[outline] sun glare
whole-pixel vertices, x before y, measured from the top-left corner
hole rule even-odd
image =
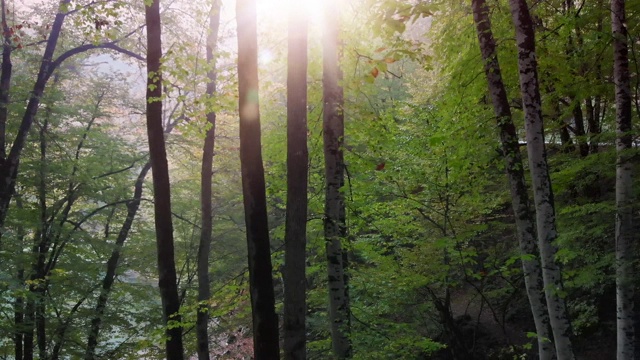
[[[317,26],[321,25],[321,21],[323,16],[323,1],[319,0],[257,0],[257,9],[259,18],[264,18],[270,22],[286,24],[290,13],[292,12],[300,16],[307,15],[310,23]]]

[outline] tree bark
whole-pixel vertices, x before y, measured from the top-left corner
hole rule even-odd
[[[127,203],[127,216],[121,227],[115,242],[115,246],[107,263],[107,267],[105,275],[102,281],[100,296],[99,294],[94,311],[94,316],[91,321],[84,358],[86,360],[93,360],[96,356],[95,352],[97,345],[102,322],[108,299],[110,293],[116,276],[116,272],[122,249],[127,238],[141,202],[144,180],[151,166],[149,161],[143,167],[138,176],[134,186],[134,192],[132,200]]]
[[[561,295],[563,291],[563,286],[560,268],[554,259],[557,249],[554,243],[557,237],[554,202],[546,153],[541,101],[537,71],[537,62],[535,52],[535,38],[532,19],[527,4],[525,0],[510,0],[512,16],[515,25],[516,39],[518,47],[518,61],[520,85],[525,114],[525,124],[528,156],[529,164],[533,185],[538,241],[540,251],[545,294],[547,302],[556,353],[559,360],[571,360],[575,358],[571,341],[572,331],[565,302]]]
[[[598,96],[593,98],[589,97],[585,100],[585,106],[587,114],[588,134],[589,149],[589,153],[594,154],[598,152],[598,137],[600,133],[600,123],[599,112],[593,102],[599,102],[600,100]]]
[[[633,242],[634,238],[633,219],[632,159],[630,152],[632,148],[631,99],[631,94],[626,22],[625,5],[625,0],[611,0],[611,7],[614,59],[614,72],[616,115],[616,131],[617,135],[616,144],[617,155],[616,168],[616,290],[617,336],[617,359],[633,359],[635,334],[633,321],[634,317],[634,251]]]
[[[11,82],[12,71],[11,52],[12,50],[10,29],[6,19],[7,9],[5,0],[1,0],[0,3],[1,19],[3,35],[2,58],[2,64],[0,68],[0,164],[4,163],[6,156],[6,128],[9,100],[9,94]]]
[[[278,318],[275,312],[275,306],[266,201],[264,170],[262,162],[260,120],[258,97],[257,31],[256,0],[237,0],[238,64],[239,111],[240,117],[240,154],[243,195],[248,251],[249,280],[252,310],[254,350],[254,359],[259,360],[273,360],[279,358]]]
[[[296,7],[291,10],[289,16],[288,41],[287,111],[287,195],[285,237],[284,290],[284,343],[284,359],[289,360],[306,360],[306,267],[306,237],[308,164],[307,131],[307,27],[308,16],[305,12],[303,3],[295,2]]]
[[[344,194],[340,191],[344,184],[344,161],[342,148],[344,135],[343,90],[339,83],[342,79],[342,74],[340,69],[339,38],[339,6],[335,0],[325,2],[325,24],[323,44],[323,131],[326,185],[325,192],[324,234],[325,238],[328,271],[329,309],[331,328],[332,347],[335,356],[341,359],[350,358],[352,354],[352,347],[350,339],[350,311],[346,280],[345,258],[341,244],[346,235]]]
[[[215,142],[216,113],[208,108],[206,116],[208,124],[211,126],[206,133],[203,149],[201,176],[201,229],[197,268],[198,278],[198,309],[196,323],[198,360],[210,360],[208,329],[209,315],[209,307],[208,302],[211,296],[209,273],[209,261],[212,236],[212,224],[213,220],[212,207],[212,171]],[[216,73],[214,52],[216,48],[220,21],[220,4],[219,0],[214,0],[210,13],[206,53],[208,65],[212,67],[208,72],[208,81],[206,89],[207,98],[211,99],[215,96],[216,88]],[[207,103],[209,107],[212,105]]]
[[[589,153],[589,145],[585,136],[587,134],[585,133],[584,118],[580,101],[576,101],[572,110],[574,119],[575,127],[575,135],[577,140],[579,152],[581,157],[586,157]]]
[[[503,154],[510,186],[512,205],[516,220],[517,237],[522,255],[527,256],[522,261],[525,285],[533,317],[537,336],[539,359],[544,360],[554,359],[555,353],[553,346],[549,341],[551,337],[549,329],[549,315],[543,289],[543,280],[539,257],[539,252],[535,242],[536,238],[534,219],[524,175],[524,169],[519,146],[518,136],[513,121],[497,55],[497,46],[492,33],[488,7],[485,0],[472,0],[473,14],[484,65],[485,76],[488,82],[494,110],[500,133]]]
[[[183,360],[182,330],[177,282],[174,254],[174,247],[170,191],[170,184],[167,159],[162,121],[162,79],[160,69],[162,52],[161,43],[161,27],[159,7],[159,0],[155,0],[149,5],[145,5],[145,16],[147,31],[147,89],[146,94],[147,128],[154,193],[154,213],[157,249],[157,258],[159,277],[159,286],[166,329],[166,356],[168,360]]]

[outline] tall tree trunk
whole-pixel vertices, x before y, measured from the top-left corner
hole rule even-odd
[[[340,67],[339,41],[340,17],[338,12],[339,4],[334,0],[325,2],[325,24],[323,44],[323,131],[326,185],[325,192],[325,206],[324,231],[328,271],[329,311],[331,330],[332,348],[336,357],[342,359],[352,357],[352,347],[350,339],[350,311],[346,280],[345,258],[341,242],[346,236],[345,211],[344,195],[340,190],[344,184],[344,162],[342,146],[344,134],[343,89],[339,83],[342,79],[342,73]]]
[[[264,171],[262,162],[260,120],[258,96],[259,90],[258,81],[256,0],[237,0],[238,72],[240,128],[240,153],[243,196],[248,250],[249,280],[252,309],[254,352],[255,360],[273,360],[279,358],[279,343],[278,320],[275,310],[275,303],[272,274],[271,254],[267,214]]]
[[[183,360],[182,326],[180,326],[181,318],[179,313],[180,305],[177,286],[177,280],[174,255],[174,247],[170,191],[170,184],[167,159],[162,121],[162,79],[160,69],[162,51],[161,44],[161,27],[159,7],[159,0],[155,0],[149,5],[145,5],[145,16],[147,31],[147,90],[146,94],[147,104],[147,130],[152,171],[154,194],[154,213],[156,236],[160,295],[162,302],[164,320],[166,325],[166,356],[168,360]]]
[[[535,52],[535,38],[532,20],[527,4],[525,0],[510,0],[512,16],[515,25],[518,50],[518,61],[520,85],[525,113],[525,126],[529,164],[533,185],[538,241],[540,252],[545,292],[556,351],[559,360],[575,359],[571,341],[572,331],[565,302],[561,295],[563,291],[563,286],[560,268],[554,259],[557,249],[554,243],[557,237],[554,203],[546,153],[541,101],[537,71],[537,62]]]
[[[97,345],[103,318],[109,295],[116,277],[116,273],[122,249],[127,238],[141,202],[144,180],[151,166],[149,161],[143,167],[138,176],[134,186],[134,192],[132,200],[127,203],[127,216],[121,227],[115,242],[115,246],[107,263],[105,276],[102,281],[101,290],[94,309],[94,316],[91,321],[84,358],[86,360],[93,360],[96,356],[95,352]]]
[[[496,43],[492,33],[488,7],[485,0],[472,0],[473,11],[480,48],[484,62],[484,68],[500,133],[503,154],[510,186],[512,205],[516,220],[517,235],[522,255],[527,255],[522,261],[526,289],[535,325],[537,337],[539,358],[543,360],[549,360],[554,358],[555,354],[553,346],[549,341],[551,337],[549,330],[549,316],[543,289],[543,281],[539,258],[539,252],[535,242],[536,238],[534,219],[524,175],[524,171],[517,133],[513,121],[506,90],[504,84],[498,59]]]
[[[40,104],[40,100],[42,96],[47,82],[52,72],[53,64],[52,58],[55,51],[60,33],[67,13],[63,12],[71,0],[60,0],[59,11],[56,16],[52,25],[51,30],[45,49],[36,82],[31,93],[23,118],[8,156],[4,162],[0,163],[0,237],[1,239],[4,224],[11,199],[13,195],[14,187],[18,171],[20,157],[26,141],[30,129]]]
[[[2,25],[3,36],[2,57],[2,64],[0,68],[0,165],[6,160],[6,128],[9,100],[9,95],[12,72],[11,51],[12,51],[11,36],[11,32],[6,19],[6,15],[8,11],[5,0],[0,0],[0,11],[2,11],[0,17]]]
[[[307,29],[308,16],[303,2],[294,2],[295,7],[291,9],[289,16],[288,41],[287,109],[287,195],[285,237],[284,292],[284,343],[284,359],[289,360],[306,360],[306,268],[306,236],[308,163],[307,134]]]
[[[617,153],[616,172],[616,277],[617,341],[617,359],[634,359],[634,287],[635,283],[634,270],[634,249],[633,245],[634,231],[632,222],[633,214],[632,159],[630,152],[632,148],[631,99],[632,99],[630,81],[625,6],[625,0],[612,0],[611,5],[614,60],[614,73],[616,112],[616,131],[617,135],[616,146]]]
[[[203,147],[203,152],[201,174],[201,229],[197,268],[198,278],[198,301],[199,301],[196,324],[198,360],[210,360],[208,329],[209,315],[209,307],[208,302],[210,298],[209,261],[212,236],[212,223],[213,219],[212,208],[212,171],[215,142],[216,113],[208,108],[206,117],[210,127],[207,131]],[[212,100],[216,91],[216,73],[214,52],[216,48],[220,21],[220,1],[214,0],[210,13],[206,53],[208,65],[212,67],[208,72],[208,81],[206,91],[207,98]]]

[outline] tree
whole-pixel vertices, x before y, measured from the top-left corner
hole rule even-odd
[[[516,220],[517,235],[521,252],[523,256],[522,263],[524,273],[525,285],[534,320],[538,342],[538,351],[540,359],[553,359],[555,354],[552,344],[547,341],[550,337],[549,328],[549,316],[544,295],[542,274],[538,257],[539,253],[535,242],[536,236],[534,220],[534,215],[531,210],[529,197],[524,175],[524,169],[519,146],[519,140],[513,121],[506,90],[503,81],[497,55],[497,47],[492,33],[488,7],[485,0],[472,0],[473,14],[480,48],[484,62],[485,75],[487,79],[497,123],[499,128],[503,155],[510,186],[512,205]]]
[[[36,114],[47,83],[55,68],[53,60],[53,57],[67,12],[66,8],[71,0],[61,0],[59,4],[59,12],[57,13],[51,29],[38,74],[22,120],[21,124],[10,151],[6,158],[0,158],[0,238],[11,199],[13,195],[17,176],[21,153],[24,147],[30,129]],[[11,73],[8,65],[3,65],[2,73],[5,81],[10,81]],[[6,132],[1,132],[0,135],[2,138],[1,144],[6,144]],[[3,54],[3,62],[10,59],[10,53]]]
[[[283,320],[284,338],[283,346],[285,359],[306,359],[306,240],[308,163],[307,134],[307,26],[308,16],[304,11],[305,5],[297,1],[289,13],[287,79],[287,194],[285,236],[284,293],[284,316]]]
[[[207,123],[210,127],[206,133],[203,148],[201,175],[201,226],[200,243],[198,249],[198,311],[196,324],[197,338],[197,350],[199,360],[206,360],[210,358],[208,329],[209,315],[209,302],[211,295],[209,273],[209,261],[212,236],[212,223],[213,219],[212,206],[212,171],[215,143],[216,113],[208,108],[206,115]],[[209,16],[209,31],[207,36],[206,55],[210,69],[207,74],[208,80],[206,91],[207,98],[211,99],[215,96],[216,88],[215,50],[217,46],[217,40],[220,23],[220,1],[214,0]]]
[[[271,256],[267,215],[264,170],[261,151],[261,137],[258,87],[258,61],[256,5],[255,0],[238,0],[236,10],[238,45],[238,79],[240,126],[240,151],[243,197],[248,251],[249,279],[252,313],[255,360],[279,358],[278,318],[275,312],[275,303],[272,274]]]
[[[571,340],[572,332],[569,317],[562,294],[563,289],[562,276],[559,265],[555,259],[557,249],[554,243],[557,237],[554,200],[546,154],[541,99],[538,79],[534,29],[532,19],[526,0],[510,0],[511,13],[515,27],[518,55],[519,80],[525,115],[525,125],[528,157],[533,186],[538,242],[541,258],[543,280],[550,320],[558,360],[566,360],[575,359]]]
[[[614,64],[613,73],[615,86],[616,128],[616,149],[617,153],[616,170],[616,301],[617,327],[617,359],[633,359],[635,335],[634,322],[634,295],[635,277],[633,264],[634,260],[633,196],[632,163],[630,151],[632,149],[631,94],[628,49],[628,32],[626,23],[625,0],[611,0],[611,15],[612,23]]]
[[[180,300],[178,296],[177,281],[174,254],[174,245],[168,165],[165,146],[164,131],[162,124],[162,78],[160,70],[162,53],[161,40],[161,29],[159,0],[155,0],[150,4],[145,4],[145,18],[147,29],[147,88],[146,92],[147,128],[151,166],[153,178],[154,202],[154,214],[157,246],[158,282],[162,303],[164,320],[166,327],[166,358],[170,360],[181,360],[183,356],[182,329],[180,311]]]
[[[325,6],[325,24],[323,40],[323,123],[324,156],[325,168],[325,199],[324,232],[328,272],[329,306],[332,345],[335,356],[342,359],[351,357],[352,349],[350,338],[350,311],[347,284],[346,264],[347,254],[342,247],[342,241],[346,236],[345,209],[344,195],[341,190],[344,185],[344,173],[345,169],[343,149],[344,133],[343,91],[341,83],[342,75],[340,68],[339,31],[339,5],[337,1],[326,1]]]

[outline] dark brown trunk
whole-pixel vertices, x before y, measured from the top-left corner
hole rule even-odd
[[[539,359],[544,360],[551,360],[555,355],[553,347],[548,340],[551,336],[549,330],[549,317],[546,301],[543,290],[543,281],[539,258],[539,251],[536,245],[535,223],[525,179],[523,163],[519,147],[519,140],[513,121],[506,90],[501,75],[501,71],[497,55],[497,46],[492,33],[488,7],[485,0],[472,0],[474,19],[476,24],[477,34],[484,63],[484,71],[488,82],[495,115],[499,129],[503,155],[510,186],[512,205],[516,220],[517,235],[521,253],[527,257],[522,259],[522,264],[526,289],[535,325],[537,337]]]
[[[261,150],[261,138],[258,94],[259,90],[258,81],[256,0],[237,0],[238,66],[239,109],[240,119],[240,153],[243,196],[248,250],[249,280],[252,310],[254,350],[254,359],[259,360],[274,360],[279,358],[279,341],[278,318],[275,312],[275,305],[266,200],[264,171]]]
[[[209,316],[209,307],[208,303],[211,296],[209,274],[209,261],[212,236],[213,217],[212,208],[212,172],[215,142],[216,115],[214,111],[208,109],[206,117],[210,127],[206,133],[203,149],[201,176],[201,226],[200,242],[198,250],[198,263],[197,267],[198,279],[198,294],[199,308],[196,321],[197,345],[198,360],[210,360],[208,328]],[[207,61],[211,69],[208,73],[208,80],[206,91],[207,96],[210,100],[215,96],[216,88],[215,51],[217,44],[217,40],[220,21],[220,2],[216,0],[210,10],[209,29],[206,52]]]
[[[289,19],[288,50],[287,101],[287,194],[285,238],[284,291],[284,343],[284,359],[289,360],[306,360],[306,327],[305,323],[306,309],[306,236],[307,208],[308,157],[307,140],[307,16],[304,12],[304,3],[297,3],[296,7],[290,10]]]
[[[147,104],[147,130],[154,191],[154,213],[157,249],[157,257],[160,295],[162,302],[164,320],[166,325],[166,359],[171,360],[182,360],[184,355],[182,335],[181,317],[179,313],[180,303],[178,293],[175,263],[170,191],[170,184],[162,118],[162,79],[160,69],[162,52],[161,41],[161,26],[159,6],[159,0],[155,0],[149,6],[145,6],[145,16],[147,31],[147,90],[146,94]]]

